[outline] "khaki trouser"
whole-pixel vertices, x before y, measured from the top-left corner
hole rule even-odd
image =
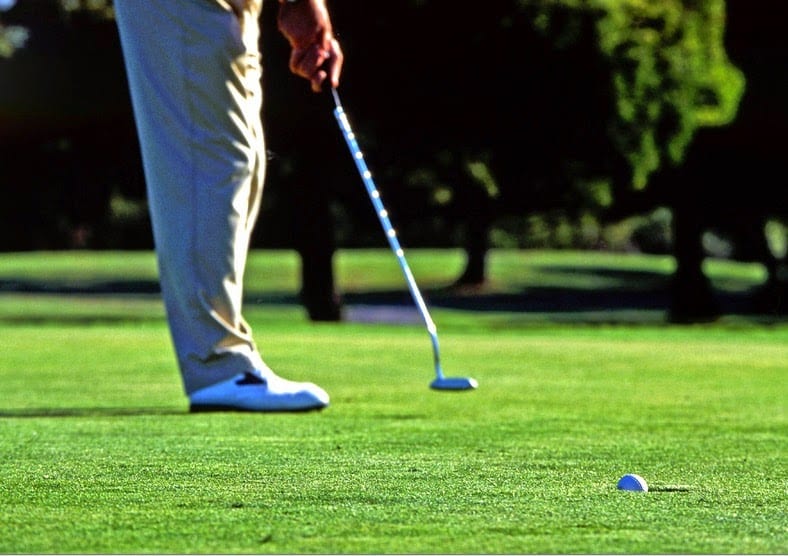
[[[224,1],[218,0],[115,0],[115,8],[141,147],[162,291],[174,347],[187,393],[262,366],[250,329],[242,316],[242,287],[250,237],[260,206],[265,170],[265,151],[261,120],[261,64],[258,44],[260,3],[254,1],[241,18],[235,15]]]

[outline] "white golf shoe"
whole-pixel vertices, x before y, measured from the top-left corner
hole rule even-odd
[[[325,408],[329,403],[329,396],[321,387],[311,383],[289,381],[278,376],[272,372],[268,371],[261,376],[250,373],[242,373],[232,378],[194,392],[190,396],[190,412],[235,411],[268,412],[289,412],[315,410]]]

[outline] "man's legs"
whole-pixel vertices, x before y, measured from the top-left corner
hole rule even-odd
[[[163,298],[187,395],[245,373],[265,374],[266,370],[241,312],[243,277],[252,229],[260,207],[265,167],[265,152],[261,122],[261,63],[258,49],[260,5],[254,2],[240,20],[224,3],[216,0],[117,0],[115,6],[142,150]]]

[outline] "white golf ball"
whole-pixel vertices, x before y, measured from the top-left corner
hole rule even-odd
[[[634,491],[648,492],[648,486],[645,480],[640,476],[636,474],[625,474],[618,482],[617,487],[619,490]]]

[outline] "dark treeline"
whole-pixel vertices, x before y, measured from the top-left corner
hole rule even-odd
[[[341,94],[405,246],[463,246],[469,257],[458,284],[479,285],[486,280],[486,252],[492,246],[607,248],[605,238],[587,229],[666,206],[673,216],[667,239],[637,242],[640,249],[673,249],[678,263],[672,319],[693,321],[715,316],[714,295],[702,272],[703,233],[712,228],[731,242],[731,256],[762,261],[771,272],[762,303],[773,308],[784,291],[784,263],[767,244],[763,228],[770,219],[785,220],[787,205],[782,166],[786,127],[786,38],[777,23],[785,9],[780,0],[762,1],[755,7],[742,0],[675,0],[655,3],[590,1],[490,0],[482,6],[447,0],[404,0],[388,3],[332,1],[335,27],[347,55]],[[88,248],[136,249],[152,247],[141,168],[118,39],[109,3],[66,9],[57,0],[21,0],[0,16],[0,74],[0,180],[4,193],[0,213],[0,250]],[[333,287],[332,256],[335,248],[386,245],[332,116],[330,96],[314,94],[286,69],[288,47],[275,28],[275,2],[268,2],[263,14],[264,108],[270,162],[264,202],[254,246],[297,248],[303,259],[303,300],[313,318],[339,318],[339,302]],[[29,38],[9,58],[1,37],[15,25],[29,30]],[[559,237],[554,229],[568,223],[570,232]]]

